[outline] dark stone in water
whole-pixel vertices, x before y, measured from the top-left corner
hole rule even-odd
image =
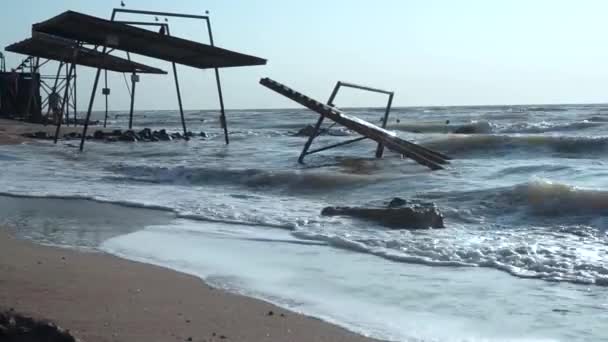
[[[149,128],[145,128],[138,133],[142,140],[151,140],[152,138],[152,132]]]
[[[308,137],[313,135],[315,131],[315,129],[313,125],[307,125],[307,126],[299,130],[295,135],[298,136],[308,136]]]
[[[388,207],[391,208],[400,207],[405,205],[408,203],[407,200],[397,197],[394,198],[394,199],[389,202]]]
[[[98,131],[95,131],[93,136],[95,140],[96,139],[103,140],[105,136],[104,132],[100,130],[96,130]]]
[[[120,136],[124,133],[122,133],[122,130],[121,130],[117,129],[119,130],[114,130],[112,131],[112,135],[119,136]]]
[[[173,133],[170,135],[172,139],[181,139],[183,138],[181,134],[178,132],[174,133]]]
[[[121,135],[118,140],[121,141],[132,142],[136,142],[142,139],[134,132],[132,130],[128,130]]]
[[[160,141],[168,141],[172,140],[172,137],[168,134],[167,133],[165,129],[163,129],[159,131],[154,131],[153,136],[159,140]]]
[[[17,314],[12,309],[4,312],[0,311],[0,341],[21,342],[43,341],[48,342],[75,342],[79,341],[67,331],[50,322],[37,320],[32,318]]]
[[[374,221],[379,223],[392,229],[420,229],[445,228],[442,215],[434,203],[430,203],[410,201],[399,198],[394,198],[384,207],[327,207],[322,210],[321,215],[328,216],[349,216]]]
[[[64,134],[64,138],[75,139],[79,139],[83,136],[80,133],[72,132],[65,135]]]
[[[34,133],[33,137],[37,139],[46,139],[51,137],[45,132],[39,131],[41,132],[38,132]]]
[[[187,131],[187,132],[185,136],[189,138],[194,137],[194,133],[190,131]]]
[[[200,137],[205,138],[209,137],[208,136],[205,132],[200,132]]]
[[[468,126],[463,126],[458,128],[453,131],[453,133],[458,134],[475,134],[476,132],[476,128],[470,125],[466,125]]]

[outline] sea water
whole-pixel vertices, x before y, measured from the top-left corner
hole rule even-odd
[[[78,141],[64,141],[56,146],[46,142],[0,147],[0,223],[9,223],[19,236],[50,244],[98,249],[131,259],[157,264],[196,275],[215,286],[260,298],[376,338],[404,341],[608,341],[608,158],[608,117],[600,105],[566,105],[519,108],[485,107],[395,108],[388,127],[403,137],[443,152],[455,158],[447,170],[433,172],[388,151],[383,159],[374,159],[375,144],[369,140],[307,157],[304,166],[296,162],[306,138],[293,134],[316,119],[307,109],[228,111],[231,144],[224,146],[217,112],[187,111],[190,131],[207,133],[207,138],[161,143],[103,143],[88,141],[84,153],[77,152]],[[342,217],[324,217],[319,214],[326,205],[372,205],[398,197],[434,202],[445,215],[446,229],[421,231],[391,230],[372,222]],[[179,114],[169,111],[136,112],[137,126],[180,131]],[[332,135],[319,137],[314,146],[335,143],[357,135],[335,126]],[[348,112],[375,123],[384,115],[381,109],[358,108]],[[126,115],[114,112],[112,125],[124,127]]]

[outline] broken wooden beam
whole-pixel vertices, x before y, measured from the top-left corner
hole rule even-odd
[[[400,138],[393,132],[387,130],[355,117],[346,114],[337,108],[324,104],[298,92],[284,85],[269,78],[264,78],[260,80],[260,84],[283,95],[315,112],[364,136],[384,145],[391,150],[411,159],[433,170],[445,169],[442,165],[449,164],[449,158],[443,154],[410,142]]]

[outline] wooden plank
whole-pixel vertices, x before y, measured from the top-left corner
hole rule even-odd
[[[275,91],[326,117],[352,130],[384,145],[388,148],[409,158],[433,170],[439,170],[444,168],[441,164],[449,164],[447,156],[415,144],[400,138],[394,133],[353,116],[348,115],[336,108],[322,103],[300,93],[284,85],[269,78],[262,78],[259,83]]]

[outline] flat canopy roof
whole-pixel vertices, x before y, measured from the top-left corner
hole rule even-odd
[[[161,34],[156,32],[72,11],[67,11],[46,21],[33,25],[33,30],[83,42],[117,49],[167,61],[202,69],[258,65],[265,65],[267,60],[188,40]]]
[[[133,72],[146,74],[166,74],[164,70],[159,69],[118,57],[110,55],[103,55],[98,51],[83,47],[76,47],[76,42],[71,40],[61,38],[45,34],[37,33],[31,38],[9,45],[4,49],[7,51],[69,63],[74,62],[74,53],[77,52],[76,64],[118,72],[122,72],[129,73]]]

